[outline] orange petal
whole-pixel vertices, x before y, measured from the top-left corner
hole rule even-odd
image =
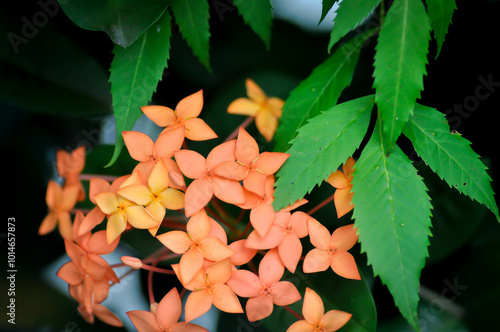
[[[186,217],[190,217],[205,207],[213,196],[214,192],[214,188],[213,184],[206,179],[197,179],[190,183],[186,190],[184,200],[185,198],[185,213]]]
[[[136,160],[142,162],[146,162],[150,157],[153,153],[153,149],[154,143],[152,139],[147,135],[141,132],[133,131],[124,131],[122,134],[125,144],[131,157]]]
[[[228,281],[227,284],[238,296],[247,298],[254,297],[258,296],[263,289],[262,283],[257,275],[250,271],[241,269],[233,271],[231,277]]]
[[[103,221],[105,217],[105,215],[100,209],[97,205],[96,207],[95,207],[87,213],[79,227],[77,235],[82,235],[89,232]]]
[[[156,236],[157,239],[166,247],[175,253],[182,254],[186,253],[193,244],[192,240],[190,238],[186,232],[174,230],[175,231],[170,231]]]
[[[129,206],[126,210],[126,215],[128,223],[133,227],[139,229],[148,229],[157,226],[160,222],[154,219],[151,215],[143,206],[138,205]]]
[[[350,179],[352,178],[352,175],[354,171],[355,161],[353,157],[349,157],[345,164],[342,166],[342,170],[345,175]]]
[[[247,302],[245,307],[248,320],[251,322],[253,322],[264,319],[272,314],[274,306],[272,299],[270,296],[264,293],[262,295],[250,298]]]
[[[59,232],[63,238],[70,239],[72,239],[72,226],[70,214],[67,212],[59,212],[57,216],[58,222],[58,228]]]
[[[317,248],[323,250],[329,249],[331,246],[331,235],[328,229],[318,221],[313,218],[309,218],[307,223],[308,225],[309,238],[312,245]]]
[[[159,303],[156,312],[156,319],[157,323],[163,330],[167,330],[171,326],[176,323],[177,323],[181,316],[182,312],[182,305],[180,296],[176,288],[174,287],[165,295]]]
[[[249,78],[245,80],[246,90],[248,97],[254,101],[258,103],[262,103],[267,97],[265,93],[263,91],[253,80]]]
[[[204,210],[200,210],[200,211],[193,215],[187,223],[186,228],[187,232],[192,239],[195,243],[199,243],[207,237],[210,231],[210,220],[207,214]]]
[[[268,287],[270,287],[281,279],[284,273],[285,268],[279,255],[278,249],[270,249],[264,256],[261,261],[259,265],[259,277],[262,283]]]
[[[201,326],[195,324],[183,322],[179,322],[171,326],[169,332],[209,332],[208,330]]]
[[[119,238],[110,243],[107,243],[107,236],[105,230],[101,230],[92,234],[88,241],[86,245],[87,247],[87,251],[94,254],[101,255],[105,255],[110,253],[114,251],[117,246],[119,242]]]
[[[278,247],[279,254],[281,259],[285,266],[290,272],[294,273],[298,263],[302,254],[302,246],[299,237],[293,232],[287,232],[282,243]]]
[[[245,203],[237,205],[242,209],[245,210],[253,209],[252,208],[256,207],[258,203],[262,200],[262,197],[253,192],[250,191],[243,187],[243,191],[245,200]]]
[[[250,170],[247,175],[243,182],[244,187],[249,191],[254,193],[262,197],[266,196],[266,186],[267,176],[262,173],[258,172],[254,170]]]
[[[231,249],[218,238],[214,237],[208,237],[199,243],[199,249],[202,253],[205,259],[212,261],[219,261],[230,257],[236,253]]]
[[[349,191],[352,189],[352,185],[350,185],[344,189],[337,189],[334,194],[334,201],[337,213],[337,217],[340,218],[349,212],[354,208],[354,205],[350,202],[352,202],[353,193]]]
[[[214,191],[214,195],[221,200],[227,203],[237,205],[245,203],[245,197],[242,186],[238,181],[232,180],[217,176],[212,176],[211,178],[213,186]]]
[[[285,101],[279,98],[273,97],[271,97],[267,99],[267,104],[268,106],[276,117],[279,118],[281,117],[282,113],[282,109],[285,103]]]
[[[272,206],[262,201],[256,206],[252,209],[250,213],[250,221],[252,225],[259,235],[259,236],[264,237],[267,233],[272,225],[275,219],[276,214]]]
[[[339,170],[337,170],[331,174],[330,175],[326,180],[327,182],[335,188],[340,189],[346,188],[350,183],[349,179]]]
[[[331,236],[331,241],[334,248],[341,250],[348,250],[352,248],[356,243],[358,241],[358,237],[356,229],[353,224],[343,226],[336,229]]]
[[[182,117],[184,119],[193,118],[198,117],[202,110],[203,106],[203,90],[199,90],[199,91],[192,94],[180,100],[176,107],[175,111],[178,117]]]
[[[124,215],[120,213],[116,213],[118,214],[111,215],[108,219],[106,230],[107,238],[107,243],[111,243],[117,239],[120,235],[126,228],[127,227],[127,223]]]
[[[333,271],[340,276],[345,278],[350,279],[360,280],[361,278],[358,271],[354,257],[350,253],[346,251],[341,250],[333,254],[332,259],[331,266]]]
[[[336,331],[342,327],[349,321],[352,316],[352,314],[345,312],[337,310],[330,310],[324,314],[322,322],[322,326],[325,331]]]
[[[260,108],[261,108],[260,104],[257,103],[247,98],[238,98],[229,104],[227,111],[228,113],[233,114],[253,116],[255,116]]]
[[[107,308],[104,306],[99,304],[95,304],[93,309],[93,313],[103,322],[111,326],[119,327],[123,327],[123,323],[118,316],[113,313]]]
[[[56,273],[56,275],[67,283],[71,285],[78,285],[82,283],[82,276],[80,271],[74,263],[70,261],[62,265]]]
[[[303,304],[302,312],[305,320],[311,324],[319,325],[322,319],[324,312],[324,305],[322,300],[320,296],[314,291],[310,287],[306,287]]]
[[[169,107],[153,105],[148,105],[150,106],[145,106],[141,107],[142,112],[153,122],[157,125],[161,127],[166,127],[173,123],[173,122],[177,120],[173,110]]]
[[[183,283],[189,283],[200,270],[203,265],[203,256],[201,252],[194,248],[183,254],[180,260],[179,265],[180,278]]]
[[[280,227],[272,226],[269,230],[265,237],[260,237],[256,231],[252,231],[247,238],[245,245],[249,248],[262,250],[271,249],[277,247],[283,240],[284,236],[283,231]]]
[[[186,301],[185,308],[185,318],[186,322],[190,322],[190,321],[199,317],[209,311],[212,305],[212,296],[207,293],[207,292],[203,290],[201,291],[195,291],[190,293]]]
[[[235,157],[239,162],[250,166],[259,155],[259,148],[257,143],[255,140],[244,128],[240,127],[239,129],[235,151]]]
[[[222,177],[234,180],[239,181],[243,180],[247,176],[248,168],[247,166],[242,165],[235,161],[223,161],[216,166],[212,173]]]
[[[275,284],[270,291],[274,304],[281,306],[289,305],[298,301],[301,299],[301,296],[295,285],[288,281],[280,281]]]
[[[110,189],[110,184],[105,180],[101,178],[97,177],[92,177],[89,181],[89,198],[91,202],[95,204],[94,195],[95,195],[102,192],[109,191]]]
[[[303,265],[303,269],[304,273],[313,273],[322,271],[326,271],[330,266],[332,260],[329,251],[314,248],[307,253],[304,259]]]
[[[288,158],[290,155],[286,153],[274,152],[262,152],[259,157],[255,163],[253,168],[267,175],[275,174]]]
[[[227,244],[227,236],[226,232],[222,226],[216,221],[213,218],[209,217],[210,225],[210,231],[207,237],[215,237],[221,240],[222,243]]]
[[[290,327],[285,331],[288,332],[314,332],[316,331],[316,327],[313,325],[304,320],[300,320],[290,325]]]
[[[55,213],[48,213],[45,217],[40,225],[39,229],[38,231],[39,235],[44,235],[49,233],[53,231],[55,228],[57,224],[57,218]]]
[[[300,238],[302,238],[308,235],[308,220],[312,218],[306,213],[301,211],[297,211],[293,213],[292,213],[289,220],[294,233]]]
[[[239,300],[235,293],[231,289],[228,285],[224,284],[219,284],[213,290],[213,305],[220,310],[225,312],[232,313],[243,313],[243,309]]]
[[[234,242],[229,245],[229,246],[235,253],[234,255],[230,257],[231,263],[236,266],[242,265],[247,263],[254,257],[257,252],[257,250],[256,249],[252,249],[245,246],[246,240],[247,239],[242,239]]]
[[[142,310],[133,310],[127,312],[127,315],[138,332],[161,332],[162,330],[157,325],[155,316],[150,312]]]
[[[184,131],[185,131],[184,127],[178,127],[158,136],[153,148],[156,158],[164,158],[166,159],[174,157],[174,152],[181,149],[182,145],[184,141]]]
[[[202,155],[197,152],[189,150],[179,150],[174,153],[175,159],[179,168],[184,175],[189,178],[193,179],[197,179],[203,177],[207,172],[205,165],[205,159]]]
[[[230,278],[232,273],[232,266],[229,259],[225,259],[208,266],[205,270],[207,277],[208,281],[211,285],[220,284],[226,283]]]
[[[46,196],[46,203],[48,207],[55,207],[61,199],[62,188],[57,182],[53,180],[49,180],[47,185]]]
[[[189,139],[195,141],[201,141],[218,138],[218,136],[204,120],[197,118],[193,118],[185,121],[185,136]]]
[[[68,211],[72,209],[75,205],[78,199],[78,197],[80,193],[80,188],[82,188],[78,185],[73,185],[69,186],[64,186],[62,192],[60,207],[61,210]]]
[[[271,141],[277,128],[278,124],[278,120],[274,114],[270,111],[266,109],[262,109],[262,110],[258,112],[255,119],[255,123],[258,130],[264,137],[269,143]]]
[[[229,141],[222,143],[213,148],[208,155],[206,159],[206,166],[209,170],[213,170],[220,163],[226,161],[235,161],[235,155],[236,139],[234,139]]]

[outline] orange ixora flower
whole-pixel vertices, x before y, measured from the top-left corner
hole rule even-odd
[[[290,281],[280,281],[284,273],[285,268],[279,256],[277,249],[272,249],[267,252],[262,259],[259,266],[259,276],[248,270],[240,269],[233,271],[231,278],[227,283],[236,294],[241,297],[249,298],[246,304],[246,313],[249,321],[251,322],[263,319],[271,315],[274,305],[285,306],[300,300],[301,296],[296,287]]]
[[[351,192],[352,186],[351,182],[352,180],[352,175],[354,171],[354,166],[355,162],[354,158],[350,157],[343,165],[342,170],[337,170],[328,177],[326,181],[336,189],[334,196],[334,202],[337,212],[338,219],[339,218],[351,211],[354,207],[352,201],[353,193]]]
[[[169,172],[181,174],[176,164],[172,159],[175,151],[181,149],[184,139],[184,126],[173,129],[163,135],[159,135],[155,141],[145,134],[141,132],[133,131],[125,131],[122,133],[125,144],[131,157],[135,160],[139,162],[133,171],[138,171],[141,176],[141,181],[146,182],[151,171],[159,160],[163,160]],[[183,190],[184,182],[174,188]],[[174,180],[172,184],[178,183]],[[180,175],[178,178],[183,179]]]
[[[235,253],[226,243],[216,236],[211,236],[211,219],[203,209],[192,216],[186,225],[186,232],[174,230],[158,235],[157,238],[160,242],[175,253],[182,254],[179,264],[179,271],[178,276],[182,283],[189,283],[202,268],[205,260],[216,262],[227,258],[231,256]]]
[[[245,203],[245,198],[241,184],[235,179],[229,177],[231,174],[227,174],[228,177],[220,176],[222,172],[217,172],[217,167],[223,162],[235,160],[235,152],[236,140],[231,140],[220,144],[211,150],[206,159],[202,155],[197,152],[189,150],[179,150],[174,153],[175,159],[180,169],[185,176],[193,180],[186,189],[185,194],[185,215],[189,217],[205,207],[214,196],[227,203],[236,205]]]
[[[250,248],[262,250],[277,248],[280,258],[287,269],[292,273],[294,273],[301,256],[303,248],[300,239],[308,235],[307,220],[313,218],[301,211],[297,211],[293,213],[286,211],[281,211],[276,213],[276,217],[273,224],[265,236],[261,237],[255,230],[250,233],[248,237],[245,245]]]
[[[135,203],[118,194],[117,192],[102,192],[95,195],[94,198],[101,211],[107,215],[107,225],[106,229],[107,233],[107,239],[110,244],[113,241],[125,231],[129,225],[138,229],[149,229],[157,226],[158,222],[146,209],[144,206]],[[124,187],[132,183],[137,183],[139,176],[137,170],[121,184],[120,188]]]
[[[195,141],[199,141],[213,139],[218,137],[214,131],[208,126],[204,120],[198,118],[203,108],[203,91],[201,90],[184,98],[179,102],[174,110],[168,107],[152,105],[141,107],[141,109],[145,115],[157,125],[166,128],[161,132],[164,133],[181,126],[185,127],[185,138]]]
[[[220,310],[229,313],[243,313],[243,309],[236,294],[227,284],[232,274],[233,268],[229,258],[210,264],[203,269],[199,270],[191,282],[183,284],[185,288],[191,291],[186,301],[185,308],[185,318],[187,322],[197,318],[208,312],[213,305]],[[172,267],[177,274],[178,272],[178,264],[172,264]]]
[[[137,178],[135,183],[131,183],[123,186],[117,191],[118,195],[122,196],[136,204],[144,206],[149,213],[157,222],[156,226],[149,228],[150,233],[155,236],[166,214],[166,209],[173,210],[181,210],[184,206],[184,193],[176,189],[170,188],[169,172],[162,159],[160,159],[153,168],[148,178],[147,185],[143,184]]]
[[[49,180],[46,193],[46,201],[49,211],[45,218],[43,220],[39,228],[39,234],[44,235],[52,232],[57,225],[62,238],[71,239],[71,231],[72,227],[71,218],[71,210],[75,207],[81,189],[79,185],[62,186],[54,180]]]
[[[80,186],[80,193],[78,199],[79,201],[83,201],[85,198],[85,191],[79,177],[84,168],[85,162],[85,146],[80,146],[74,150],[70,153],[65,150],[60,149],[56,151],[56,166],[58,174],[64,179],[64,184],[67,186],[72,185],[76,185]]]
[[[352,314],[338,310],[330,310],[325,313],[324,305],[320,296],[310,288],[306,287],[303,303],[302,313],[305,318],[294,323],[288,328],[286,332],[331,332],[336,331],[346,324],[352,316]]]
[[[331,235],[326,227],[314,219],[308,219],[308,225],[309,235],[311,243],[315,246],[305,257],[303,265],[303,272],[310,273],[324,271],[330,267],[337,274],[345,278],[359,280],[361,279],[353,256],[348,251],[356,244],[358,237],[356,230],[352,224],[337,228]]]
[[[282,108],[285,102],[281,99],[276,97],[268,97],[258,85],[252,79],[247,79],[245,83],[248,98],[239,98],[230,103],[227,109],[228,113],[244,115],[255,117],[255,121],[257,128],[267,141],[271,141],[277,128],[279,119],[282,114]]]
[[[208,330],[198,325],[185,322],[178,322],[182,314],[182,304],[180,296],[176,288],[172,288],[162,299],[159,303],[152,303],[150,311],[136,310],[128,311],[127,315],[137,330],[139,332],[185,331],[202,332],[208,332]]]

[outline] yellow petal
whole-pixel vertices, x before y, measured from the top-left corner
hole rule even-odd
[[[269,142],[271,141],[274,135],[278,125],[278,119],[271,111],[266,109],[261,109],[257,114],[255,119],[255,123],[259,132],[263,135],[265,139]]]
[[[94,195],[94,198],[96,202],[96,203],[103,213],[108,214],[112,214],[116,212],[119,205],[119,203],[117,194],[110,192],[105,192]]]
[[[184,206],[184,202],[185,194],[182,192],[178,190],[170,188],[168,188],[161,192],[159,197],[164,207],[170,210],[179,210],[183,208]]]
[[[257,103],[247,98],[238,98],[229,104],[227,111],[231,114],[246,115],[251,116],[255,116],[261,107],[260,104]]]
[[[248,97],[259,104],[263,102],[267,97],[266,95],[260,87],[251,79],[246,79],[245,83]]]
[[[153,194],[150,191],[147,186],[139,184],[134,185],[129,185],[121,188],[116,192],[120,195],[136,204],[143,205],[148,205],[154,198]]]
[[[126,210],[126,216],[128,221],[132,227],[139,229],[148,229],[156,226],[161,221],[156,221],[153,217],[143,206],[138,205],[129,206]]]
[[[160,159],[153,168],[149,176],[148,181],[148,187],[152,193],[158,194],[166,188],[168,187],[170,181],[169,178],[169,172],[167,167],[162,159]]]
[[[117,214],[111,215],[108,219],[106,230],[107,240],[108,243],[111,243],[117,239],[126,228],[127,224],[124,214],[118,213]]]

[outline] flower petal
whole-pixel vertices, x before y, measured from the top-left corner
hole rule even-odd
[[[249,218],[252,225],[259,235],[259,236],[264,237],[267,233],[274,222],[276,214],[272,206],[268,204],[261,200],[257,206],[251,209]]]
[[[291,325],[286,331],[287,332],[315,332],[316,330],[315,326],[311,324],[304,320],[299,320]]]
[[[230,257],[231,263],[236,266],[243,265],[247,263],[254,257],[257,252],[257,250],[256,249],[252,249],[245,246],[246,240],[247,239],[242,239],[231,243],[229,246],[235,253],[234,255]]]
[[[137,204],[142,205],[148,205],[154,198],[153,193],[149,190],[147,186],[140,184],[134,184],[132,185],[128,185],[119,189],[117,192],[119,195]]]
[[[251,169],[252,170],[249,170],[247,175],[243,182],[244,187],[249,191],[254,193],[262,197],[266,196],[266,186],[267,178],[264,174]]]
[[[302,238],[308,235],[308,220],[312,218],[306,213],[301,211],[297,211],[293,213],[292,213],[289,220],[290,223],[293,231],[300,238]]]
[[[324,331],[330,332],[332,331],[336,331],[342,327],[349,321],[352,316],[352,314],[343,311],[335,310],[329,310],[329,311],[325,313],[323,317],[322,324]]]
[[[252,231],[248,236],[245,245],[249,248],[262,250],[271,249],[277,247],[283,241],[284,235],[282,228],[272,225],[265,237],[260,237],[256,231]]]
[[[103,255],[108,254],[114,251],[117,246],[119,242],[119,238],[110,243],[107,243],[107,238],[106,231],[101,230],[92,234],[87,243],[87,252],[99,255]]]
[[[201,241],[199,245],[199,249],[202,253],[205,259],[213,261],[219,261],[230,257],[236,253],[218,238],[214,237],[208,237]]]
[[[342,189],[348,186],[350,183],[349,179],[339,170],[337,170],[331,174],[330,175],[326,180],[329,184],[338,189]]]
[[[204,210],[200,210],[200,211],[193,215],[187,223],[186,228],[187,232],[192,239],[196,243],[200,242],[207,237],[210,231],[210,220],[207,214]]]
[[[174,109],[173,111],[170,107],[154,105],[145,106],[141,107],[142,112],[153,122],[157,125],[161,127],[166,127],[173,123],[177,118],[174,113]]]
[[[156,158],[162,158],[166,159],[174,157],[174,152],[181,149],[182,145],[184,141],[184,128],[183,126],[171,130],[160,135],[158,137],[155,142],[153,147]]]
[[[183,208],[184,206],[185,198],[185,194],[182,192],[178,190],[170,188],[168,188],[161,192],[159,197],[164,207],[170,210],[179,210]]]
[[[162,328],[162,330],[167,330],[171,326],[176,323],[177,323],[181,316],[182,312],[182,305],[180,296],[177,290],[174,286],[162,299],[159,303],[156,312],[156,319],[158,326]]]
[[[307,223],[308,225],[309,238],[312,245],[317,248],[323,250],[329,249],[331,246],[331,235],[328,229],[318,221],[313,218],[309,218]]]
[[[261,261],[259,265],[259,277],[262,283],[268,287],[270,287],[281,279],[284,273],[285,268],[279,255],[278,249],[270,249],[264,256]]]
[[[186,253],[193,244],[192,240],[190,238],[187,233],[183,231],[174,230],[156,236],[157,239],[166,247],[175,253],[182,254]]]
[[[226,283],[230,278],[232,273],[232,266],[229,259],[225,259],[208,266],[205,270],[208,280],[211,285],[220,284]]]
[[[67,283],[71,285],[78,285],[82,283],[83,279],[82,280],[82,275],[80,271],[74,262],[70,261],[62,265],[56,273],[56,275]]]
[[[257,114],[255,119],[255,123],[258,130],[264,137],[269,143],[271,141],[277,128],[278,124],[278,119],[271,111],[266,109],[261,109]]]
[[[57,218],[55,213],[48,213],[43,220],[39,227],[38,231],[39,235],[44,235],[49,233],[53,231],[55,228],[57,224]]]
[[[244,164],[250,166],[259,155],[259,147],[255,139],[241,126],[238,133],[235,151],[235,155],[236,159],[239,162]]]
[[[193,118],[198,117],[202,110],[203,106],[203,90],[200,90],[180,100],[176,107],[175,111],[178,117],[182,117],[184,119]]]
[[[245,196],[241,184],[237,181],[228,179],[218,176],[212,176],[211,178],[213,186],[214,195],[221,200],[227,203],[236,205],[245,204]]]
[[[253,80],[249,78],[245,80],[246,90],[248,97],[254,101],[258,103],[262,103],[267,97],[265,93],[263,91]]]
[[[224,178],[226,178],[238,181],[245,179],[249,170],[247,166],[242,165],[235,161],[223,161],[216,166],[212,173]]]
[[[314,248],[307,253],[304,259],[303,266],[303,273],[310,273],[326,271],[330,267],[331,263],[331,257],[329,251]]]
[[[301,299],[301,295],[294,284],[288,281],[279,281],[271,288],[270,293],[272,297],[274,304],[281,306],[289,305],[298,301]]]
[[[120,235],[126,228],[127,227],[127,223],[124,215],[120,213],[116,213],[118,214],[111,215],[108,219],[106,228],[107,242],[111,243],[117,239]]]
[[[217,134],[213,131],[211,127],[203,120],[199,118],[193,118],[185,121],[185,135],[189,140],[198,141],[203,141],[218,138]]]
[[[93,309],[93,313],[103,322],[111,326],[119,327],[123,327],[123,323],[117,315],[116,315],[107,308],[104,306],[100,304],[95,304]],[[153,329],[152,332],[154,331]]]
[[[352,186],[353,185],[350,185],[344,189],[336,189],[335,193],[334,194],[334,201],[337,213],[337,217],[339,218],[343,216],[349,212],[355,207],[352,203],[353,192],[351,192]]]
[[[202,289],[201,291],[194,291],[190,293],[186,301],[185,308],[185,319],[187,323],[201,316],[210,310],[212,303],[212,296]]]
[[[332,259],[331,266],[333,271],[340,276],[345,278],[350,279],[360,280],[361,278],[359,274],[355,260],[353,256],[349,252],[341,250],[333,254]]]
[[[279,254],[282,261],[286,268],[292,273],[294,273],[298,263],[302,254],[302,246],[299,238],[296,233],[292,232],[287,232],[282,243],[278,247]]]
[[[271,297],[264,293],[264,294],[248,299],[245,307],[248,320],[251,322],[253,322],[264,319],[272,314],[274,307],[274,305]]]
[[[182,282],[186,284],[190,282],[198,272],[199,272],[203,265],[203,257],[202,253],[195,248],[193,248],[182,255],[179,264],[179,268],[180,278]]]
[[[259,157],[255,163],[253,168],[267,175],[275,174],[288,158],[290,155],[286,153],[274,152],[262,152]]]
[[[260,104],[257,103],[247,98],[238,98],[230,103],[227,110],[228,113],[233,114],[252,116],[255,116],[260,108],[261,108]]]
[[[222,311],[230,313],[243,313],[243,309],[239,300],[235,293],[231,289],[228,285],[224,284],[218,284],[213,290],[213,305]]]
[[[122,134],[125,144],[131,157],[135,160],[142,162],[146,162],[153,154],[153,149],[154,143],[152,139],[147,135],[141,132],[135,131],[124,131]]]
[[[106,214],[112,214],[116,212],[119,205],[118,198],[117,194],[112,192],[101,192],[103,193],[96,194],[94,197],[96,203],[102,212]]]
[[[304,317],[306,321],[312,324],[318,325],[321,321],[324,313],[324,306],[323,302],[321,298],[315,291],[308,287],[306,287],[303,304],[302,312]]]
[[[232,272],[231,278],[228,280],[227,284],[238,296],[246,298],[254,297],[258,296],[263,289],[262,283],[257,275],[252,272],[248,270],[239,269]]]
[[[132,227],[139,229],[148,229],[157,226],[160,222],[154,219],[152,215],[142,206],[138,205],[134,205],[127,207],[126,212],[127,220]]]
[[[205,165],[205,159],[202,155],[197,152],[189,150],[179,150],[174,153],[175,159],[179,168],[183,174],[187,177],[191,179],[197,179],[203,177],[207,172]]]
[[[358,237],[356,229],[353,224],[349,224],[351,225],[342,226],[336,229],[331,236],[331,241],[334,248],[341,250],[348,250],[352,248],[356,243],[358,241]]]
[[[206,166],[209,170],[213,170],[220,163],[224,161],[235,161],[235,155],[236,139],[234,139],[229,141],[222,143],[213,148],[207,156],[206,161]]]
[[[138,332],[160,332],[162,331],[158,326],[156,322],[155,316],[150,312],[142,310],[133,310],[131,311],[125,312]]]
[[[190,183],[186,190],[185,195],[185,201],[184,205],[186,217],[190,217],[196,213],[201,210],[206,206],[213,196],[214,192],[214,188],[213,184],[206,179],[197,179]]]

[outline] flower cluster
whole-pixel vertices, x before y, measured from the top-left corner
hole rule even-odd
[[[40,226],[39,234],[48,234],[58,225],[70,260],[59,269],[57,276],[68,283],[69,293],[79,304],[79,311],[88,322],[93,322],[94,316],[111,325],[122,326],[120,319],[101,304],[113,284],[120,281],[112,268],[120,266],[175,274],[183,287],[182,293],[175,286],[158,303],[150,294],[151,310],[130,310],[127,315],[138,331],[206,330],[190,322],[205,314],[212,306],[227,313],[245,313],[250,321],[258,321],[270,316],[275,305],[287,307],[303,298],[295,284],[282,279],[286,271],[294,273],[302,260],[302,272],[313,273],[330,269],[341,277],[357,280],[361,279],[353,256],[348,252],[358,240],[355,228],[351,225],[340,227],[332,233],[309,213],[297,209],[307,203],[304,198],[279,211],[273,209],[275,174],[290,156],[286,153],[261,151],[256,141],[243,126],[238,127],[234,135],[219,143],[205,156],[188,148],[189,142],[217,139],[216,133],[199,116],[203,107],[203,92],[199,91],[182,99],[174,109],[163,106],[146,106],[141,109],[147,117],[163,129],[155,140],[138,131],[123,131],[123,138],[129,154],[137,163],[130,173],[108,180],[95,176],[89,178],[88,198],[94,207],[85,213],[75,206],[87,196],[81,182],[85,151],[80,148],[71,153],[61,151],[57,153],[57,169],[63,180],[63,186],[54,181],[49,182],[47,190],[48,214]],[[266,140],[272,140],[281,112],[282,100],[268,96],[249,78],[246,82],[248,98],[239,98],[229,105],[227,113],[248,115]],[[101,257],[115,250],[124,232],[146,230],[161,248],[170,268],[165,269],[150,265],[148,258],[122,257],[121,263],[110,265]],[[334,331],[343,326],[351,317],[349,313],[333,310],[324,313],[323,302],[317,293],[307,287],[303,300],[303,318],[290,326],[289,331]],[[349,190],[354,160],[350,158],[342,170],[334,171],[327,181],[336,188],[335,201],[339,218],[352,209]],[[303,241],[308,237],[314,249],[304,254]],[[238,217],[232,216],[229,208],[240,210]],[[188,294],[183,308],[181,300],[186,290]],[[241,305],[240,298],[245,298],[245,308]],[[259,262],[258,269],[254,264],[254,257]],[[184,311],[185,321],[179,321]]]

